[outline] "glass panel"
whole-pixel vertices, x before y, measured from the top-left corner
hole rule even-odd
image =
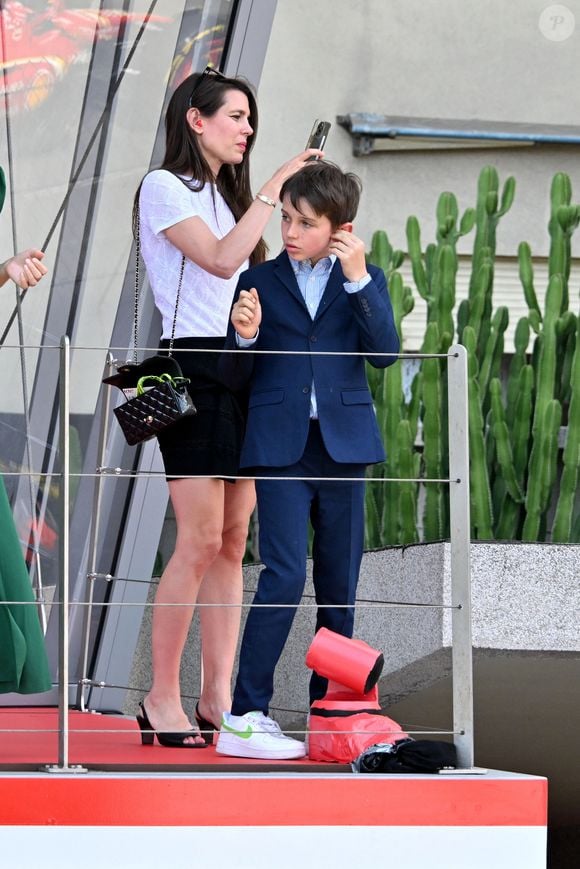
[[[168,96],[184,77],[210,63],[219,67],[236,4],[230,0],[27,0],[26,5],[8,0],[0,5],[1,125],[0,162],[6,173],[8,192],[0,223],[0,262],[15,251],[34,246],[44,248],[50,276],[17,299],[13,283],[0,287],[0,331],[2,386],[0,393],[0,465],[35,590],[51,601],[58,574],[57,498],[59,493],[58,462],[58,380],[60,335],[69,334],[71,341],[71,472],[94,474],[103,370],[111,342],[117,341],[116,355],[124,360],[131,335],[133,271],[131,213],[134,193],[142,177],[163,155],[162,117]],[[71,520],[74,533],[71,576],[82,563],[89,535],[93,481],[72,476],[71,485]],[[131,486],[123,486],[119,496],[124,499]],[[149,335],[149,324],[143,323],[142,336]]]

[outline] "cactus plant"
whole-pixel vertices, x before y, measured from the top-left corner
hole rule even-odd
[[[422,375],[421,382],[424,411],[423,424],[423,455],[424,477],[434,479],[441,479],[443,474],[441,427],[441,373],[439,359],[435,356],[421,360]],[[440,540],[443,535],[443,522],[444,512],[442,487],[440,483],[425,483],[425,505],[423,523],[423,537],[425,541]],[[438,354],[440,344],[438,323],[434,322],[428,325],[423,345],[422,352],[428,354]]]
[[[559,429],[561,418],[561,404],[555,399],[551,399],[543,408],[541,415],[535,422],[536,430],[529,462],[528,484],[525,503],[526,515],[522,532],[522,540],[528,542],[539,540],[542,517],[548,505],[549,490],[553,474],[557,444],[557,433]]]
[[[400,358],[386,370],[380,370],[367,366],[369,381],[375,402],[379,426],[384,433],[387,456],[386,462],[370,467],[367,476],[374,478],[387,476],[393,478],[401,476],[399,466],[399,442],[397,434],[399,422],[407,416],[402,387],[402,364]],[[399,495],[397,483],[389,484],[389,490],[379,483],[369,483],[366,488],[365,501],[369,524],[366,530],[366,546],[374,548],[388,541],[399,541],[399,519],[396,507]],[[395,322],[398,334],[402,334],[402,320],[413,309],[414,301],[410,289],[404,285],[400,273],[395,270],[401,263],[403,254],[393,249],[384,231],[376,231],[373,236],[371,251],[368,258],[373,264],[383,269],[387,278]]]
[[[541,320],[541,314],[534,286],[534,280],[531,249],[527,242],[521,242],[518,248],[519,276],[524,291],[524,295],[528,308],[530,320],[534,322],[538,328]]]
[[[501,476],[508,494],[517,504],[524,501],[520,481],[514,465],[512,446],[508,428],[506,423],[501,391],[501,384],[499,378],[494,378],[490,384],[491,412],[493,432],[496,448],[497,459],[501,470]]]
[[[520,370],[518,381],[518,387],[513,416],[513,422],[510,428],[511,436],[513,464],[517,482],[520,489],[524,490],[529,451],[529,447],[533,409],[533,369],[531,365],[524,365]],[[495,534],[496,538],[502,540],[510,540],[519,539],[522,510],[521,500],[514,500],[507,492],[500,509]]]
[[[578,315],[574,355],[571,373],[571,394],[568,417],[568,428],[566,441],[563,453],[563,469],[560,484],[560,490],[552,530],[552,541],[565,543],[572,542],[572,527],[574,506],[578,490],[578,481],[580,465],[580,317]]]
[[[478,539],[493,539],[492,525],[493,521],[490,485],[487,466],[485,459],[484,428],[479,385],[477,377],[478,371],[475,331],[468,325],[464,331],[464,345],[468,353],[468,380],[469,386],[468,397],[469,439],[470,463],[471,506],[472,536]]]
[[[520,374],[522,369],[526,363],[526,352],[529,344],[530,336],[530,326],[528,318],[522,317],[518,322],[514,335],[514,346],[515,350],[509,367],[507,389],[506,421],[510,427],[513,421],[516,403],[518,397],[520,386]]]
[[[422,349],[425,354],[411,387],[404,395],[400,363],[377,376],[382,379],[373,390],[388,452],[387,464],[372,471],[402,481],[388,484],[388,496],[375,495],[369,504],[368,537],[380,541],[379,545],[413,542],[421,526],[423,540],[438,540],[447,533],[445,488],[439,483],[424,483],[424,509],[418,522],[418,487],[409,477],[447,478],[446,361],[442,357],[456,334],[468,351],[469,396],[468,400],[472,529],[474,539],[539,540],[550,534],[549,519],[558,482],[559,435],[562,418],[568,423],[559,493],[551,535],[556,542],[580,541],[580,519],[577,494],[580,474],[580,316],[568,310],[571,246],[571,237],[580,223],[580,206],[571,204],[572,192],[568,177],[559,172],[551,186],[549,279],[543,304],[539,305],[530,246],[524,241],[518,247],[519,275],[529,314],[517,323],[507,383],[501,384],[504,336],[510,319],[506,307],[493,308],[494,265],[498,224],[513,202],[516,181],[508,177],[501,193],[498,175],[494,167],[485,167],[479,176],[476,209],[467,209],[460,221],[456,197],[446,191],[438,199],[436,240],[422,249],[419,222],[411,215],[406,226],[409,257],[416,289],[427,305],[426,329]],[[402,259],[385,238],[374,238],[371,255],[388,275],[398,329],[402,329],[404,316],[412,306],[411,292],[395,269]],[[456,308],[457,241],[475,225],[468,298]],[[375,483],[373,492],[386,490]]]
[[[568,287],[571,259],[571,236],[580,222],[580,206],[570,205],[572,192],[570,178],[564,173],[557,173],[553,179],[551,187],[551,212],[549,224],[549,231],[551,240],[549,256],[549,278],[560,274],[562,281],[562,293],[561,312],[568,310],[568,300],[569,296]]]
[[[400,461],[400,476],[405,481],[397,484],[398,490],[398,499],[396,503],[397,515],[400,527],[397,539],[397,543],[405,545],[418,542],[417,519],[417,485],[414,481],[418,476],[419,468],[418,457],[414,452],[409,421],[405,419],[399,422],[397,436]]]
[[[556,358],[557,337],[556,330],[556,324],[560,314],[563,292],[563,281],[560,273],[550,277],[546,297],[546,305],[543,328],[535,367],[536,381],[536,395],[533,428],[534,434],[543,420],[546,406],[553,399],[555,388]]]

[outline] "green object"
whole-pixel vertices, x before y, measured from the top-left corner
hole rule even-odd
[[[383,432],[387,458],[385,463],[374,465],[368,469],[367,475],[372,478],[398,478],[402,476],[399,463],[399,440],[398,431],[400,422],[406,419],[407,411],[403,395],[401,359],[399,359],[387,369],[377,370],[367,365],[368,378],[376,409],[379,428]],[[374,548],[400,541],[402,517],[398,508],[402,491],[400,483],[368,483],[365,494],[366,512],[365,547]],[[413,298],[410,288],[404,285],[401,274],[395,270],[402,263],[403,253],[393,249],[384,231],[378,231],[373,234],[371,250],[368,261],[382,269],[387,279],[396,328],[400,336],[402,319],[413,309]],[[406,517],[412,512],[412,505],[406,504]],[[416,488],[418,484],[409,484]],[[416,432],[417,419],[414,423]]]
[[[528,540],[552,539],[556,542],[580,542],[580,516],[578,497],[580,482],[580,315],[568,309],[572,235],[580,224],[580,205],[573,205],[570,179],[562,172],[554,176],[550,194],[550,249],[548,285],[541,311],[535,286],[532,251],[525,240],[518,247],[519,273],[528,312],[516,325],[514,354],[504,383],[504,336],[509,320],[508,309],[493,305],[497,228],[514,200],[515,180],[509,177],[502,188],[495,167],[487,166],[479,173],[476,209],[467,209],[460,220],[456,196],[444,191],[437,201],[435,242],[423,246],[418,218],[409,216],[406,226],[408,253],[416,290],[428,307],[422,349],[423,354],[445,354],[455,336],[468,350],[469,382],[469,427],[472,534],[473,539]],[[376,375],[371,387],[388,456],[386,464],[369,469],[369,476],[394,478],[393,484],[368,486],[367,531],[375,546],[404,544],[418,538],[426,541],[448,536],[447,489],[437,484],[402,484],[398,481],[410,477],[446,479],[448,472],[446,359],[423,359],[411,384],[404,385],[401,362]],[[404,315],[413,307],[410,292],[397,272],[402,260],[383,234],[375,234],[370,258],[387,273],[397,327],[402,336]],[[475,226],[468,297],[456,306],[457,242]],[[561,421],[568,429],[564,451],[558,448]]]
[[[34,597],[3,480],[0,475],[0,693],[35,693],[47,691],[52,687],[43,635],[38,616]],[[0,212],[4,204],[6,189],[5,174],[0,166]],[[10,601],[27,602],[25,606]]]
[[[535,312],[535,319],[538,323],[541,319],[541,314],[534,286],[534,280],[531,250],[528,242],[521,242],[518,248],[519,274],[521,283],[524,291],[524,296],[530,313]]]
[[[424,408],[423,425],[423,455],[424,477],[434,479],[443,478],[441,409],[442,393],[440,362],[439,358],[424,358],[421,363],[422,373],[422,399]],[[438,483],[425,483],[425,502],[423,524],[423,535],[426,542],[439,540],[443,538],[444,513],[442,485]],[[437,322],[433,322],[428,325],[422,349],[422,353],[435,354],[439,352],[439,331]]]
[[[560,315],[563,291],[563,283],[562,276],[558,274],[550,278],[546,295],[544,322],[536,370],[536,393],[533,431],[534,437],[538,427],[543,420],[547,404],[553,399],[555,392],[556,357],[557,347],[557,339],[556,324]]]
[[[561,313],[568,309],[568,283],[570,274],[571,258],[571,237],[580,221],[580,206],[571,205],[572,188],[569,176],[564,173],[556,173],[553,179],[551,187],[551,214],[548,226],[551,241],[549,256],[549,278],[559,275],[562,280],[562,290]]]
[[[515,352],[510,363],[508,378],[507,391],[506,421],[509,427],[512,425],[514,416],[515,408],[519,390],[519,382],[521,370],[526,363],[526,353],[529,342],[530,334],[530,327],[528,318],[522,317],[517,324],[514,338]]]
[[[418,475],[418,455],[413,452],[413,444],[411,438],[411,430],[408,420],[404,419],[399,422],[397,435],[399,450],[399,460],[400,476],[406,481],[396,484],[399,490],[398,507],[400,525],[399,544],[404,545],[417,543],[419,539],[417,528],[417,483],[413,481]]]
[[[510,321],[507,307],[499,306],[490,322],[485,351],[481,360],[478,378],[482,403],[482,410],[485,416],[489,408],[489,385],[492,379],[499,376],[504,348],[504,334]]]
[[[382,390],[379,396],[377,409],[378,417],[382,424],[381,428],[385,433],[386,460],[385,469],[387,477],[399,477],[399,442],[397,436],[398,425],[404,416],[404,406],[402,386],[402,364],[399,358],[390,368],[384,371]],[[386,540],[398,540],[399,517],[393,506],[397,503],[399,494],[399,484],[391,484],[390,498],[383,498],[380,511],[381,519],[381,533]],[[401,276],[397,273],[391,281],[390,291],[395,321],[398,333],[401,334],[400,325],[403,314],[404,290]]]
[[[479,299],[478,304],[482,310],[479,316],[480,327],[476,328],[478,361],[480,366],[486,350],[491,324],[493,283],[493,265],[495,260],[497,227],[500,220],[511,207],[515,193],[515,180],[512,176],[506,180],[500,198],[499,189],[499,176],[494,166],[485,166],[479,175],[476,211],[476,230],[473,249],[471,277],[469,287],[469,299],[471,304],[475,304],[476,296],[481,290],[478,286],[481,267],[487,262],[491,267],[491,275],[484,290],[484,297]],[[486,393],[482,389],[482,402],[486,402]],[[471,325],[475,324],[470,320]]]
[[[577,317],[570,311],[566,311],[558,321],[556,325],[559,344],[559,351],[557,355],[556,382],[557,392],[556,397],[564,404],[569,403],[571,398],[571,380],[573,360],[576,344]]]
[[[507,491],[513,500],[520,504],[523,500],[523,496],[514,465],[512,448],[508,427],[506,423],[501,393],[501,384],[499,378],[494,378],[490,384],[491,408],[491,415],[498,462],[501,469],[502,475]]]
[[[529,443],[533,414],[534,371],[531,365],[526,364],[522,368],[519,375],[517,398],[515,405],[515,409],[512,438],[514,463],[518,480],[520,487],[523,487],[524,480],[529,454]]]
[[[45,646],[34,597],[3,481],[0,476],[0,531],[1,535],[0,556],[0,630],[0,693],[15,692],[25,694],[43,692],[51,689],[51,680]],[[28,602],[24,605],[17,603],[11,605],[9,601]]]
[[[470,471],[472,536],[476,539],[493,539],[492,525],[493,521],[491,492],[485,452],[484,426],[478,378],[478,369],[476,351],[476,337],[473,329],[467,325],[464,331],[464,345],[468,353],[468,405],[469,427]]]
[[[543,515],[548,505],[549,494],[555,473],[555,469],[557,449],[557,436],[561,420],[562,411],[560,403],[552,398],[543,408],[541,418],[534,421],[535,429],[534,438],[529,465],[529,474],[525,505],[526,515],[522,532],[522,540],[528,542],[537,541],[540,537]]]
[[[474,281],[482,261],[488,256],[491,250],[495,255],[497,226],[500,218],[504,216],[511,207],[515,193],[515,179],[510,176],[505,182],[501,197],[501,201],[498,209],[499,191],[499,179],[497,171],[494,166],[487,166],[482,169],[478,181],[478,192],[476,210],[476,234],[474,243],[472,281],[470,285],[470,299],[474,288]]]
[[[167,383],[171,384],[174,388],[188,384],[190,382],[189,378],[179,377],[180,376],[174,377],[167,373],[163,373],[160,375],[147,375],[140,378],[137,383],[137,395],[140,396],[144,394],[147,388],[152,388],[154,385],[159,384]],[[149,387],[145,386],[149,383]]]
[[[552,529],[552,541],[560,543],[573,542],[573,512],[578,489],[578,480],[580,468],[580,316],[578,316],[577,323],[576,342],[570,381],[571,387],[571,396],[568,415],[568,429],[565,447],[563,453],[563,469],[560,484],[560,492]]]
[[[439,198],[436,211],[437,225],[437,243],[428,245],[423,256],[419,223],[415,216],[410,216],[407,221],[406,230],[409,256],[411,263],[413,276],[418,292],[427,304],[427,323],[437,322],[440,336],[440,352],[445,352],[452,343],[455,329],[452,313],[455,305],[455,292],[458,261],[456,248],[458,239],[472,230],[476,217],[474,209],[466,209],[458,224],[459,212],[455,195],[444,191]]]
[[[530,437],[533,409],[533,399],[534,373],[531,365],[526,364],[521,367],[518,379],[512,425],[510,427],[513,462],[517,484],[523,493],[528,462]],[[521,527],[522,505],[520,501],[516,501],[507,494],[502,504],[496,528],[496,539],[509,541],[520,539]],[[506,413],[506,420],[508,418],[509,404]]]

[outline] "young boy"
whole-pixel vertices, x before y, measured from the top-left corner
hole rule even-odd
[[[285,736],[267,713],[273,690],[274,671],[286,641],[306,580],[308,520],[313,524],[313,578],[318,607],[316,629],[323,627],[352,637],[355,597],[364,539],[364,478],[366,464],[384,461],[384,452],[365,372],[365,357],[374,367],[387,367],[396,357],[373,355],[398,352],[399,344],[383,271],[366,263],[364,243],[351,232],[360,196],[360,179],[325,160],[310,164],[286,181],[281,191],[283,252],[275,259],[250,269],[239,277],[226,346],[285,352],[289,354],[223,354],[224,374],[234,389],[249,381],[249,411],[240,465],[249,475],[274,478],[256,481],[259,522],[259,549],[264,566],[244,631],[231,714],[224,714],[216,752],[235,756],[274,759],[299,758],[305,754],[304,742]],[[313,673],[310,684],[310,701],[325,696],[326,680]]]

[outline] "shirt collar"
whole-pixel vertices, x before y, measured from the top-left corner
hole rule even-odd
[[[336,261],[337,257],[333,253],[327,257],[325,257],[318,261],[314,267],[312,265],[310,260],[296,261],[289,256],[289,260],[292,268],[296,276],[301,273],[309,272],[316,268],[319,272],[326,273],[330,272]]]

